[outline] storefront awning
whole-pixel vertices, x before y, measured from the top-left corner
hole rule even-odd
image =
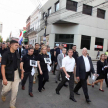
[[[54,24],[78,24],[78,23],[66,21],[62,20],[59,20],[53,23]]]

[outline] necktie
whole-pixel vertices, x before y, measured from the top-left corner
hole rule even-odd
[[[65,53],[64,56],[65,58]]]

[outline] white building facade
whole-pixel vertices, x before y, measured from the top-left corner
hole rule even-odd
[[[40,29],[40,24],[41,14],[39,10],[40,9],[37,9],[31,14],[30,19],[30,29],[28,34],[29,44],[33,44],[31,45],[35,46],[35,43],[38,42],[38,34],[37,34],[39,27]]]
[[[64,44],[64,45],[67,49],[72,48],[73,45],[77,45],[77,50],[81,56],[82,48],[85,47],[88,49],[89,56],[90,55],[93,59],[96,58],[97,52],[97,50],[100,50],[101,54],[106,52],[108,44],[108,1],[106,0],[63,0],[50,0],[42,7],[41,11],[42,15],[41,13],[40,31],[38,34],[38,42],[45,41],[47,41],[45,43],[49,44],[49,45],[52,49],[55,45],[59,45],[60,43]],[[44,18],[46,12],[48,15],[47,22],[47,26],[46,35],[47,33],[46,39],[43,38],[45,31],[44,26],[45,28],[45,22]]]

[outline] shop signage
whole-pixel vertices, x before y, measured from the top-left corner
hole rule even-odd
[[[99,45],[95,45],[95,48],[103,49],[103,46]]]
[[[67,48],[67,44],[63,44],[65,48],[66,46]]]

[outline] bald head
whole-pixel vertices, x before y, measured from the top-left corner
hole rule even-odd
[[[87,48],[83,48],[82,51],[82,55],[86,56],[87,54]]]

